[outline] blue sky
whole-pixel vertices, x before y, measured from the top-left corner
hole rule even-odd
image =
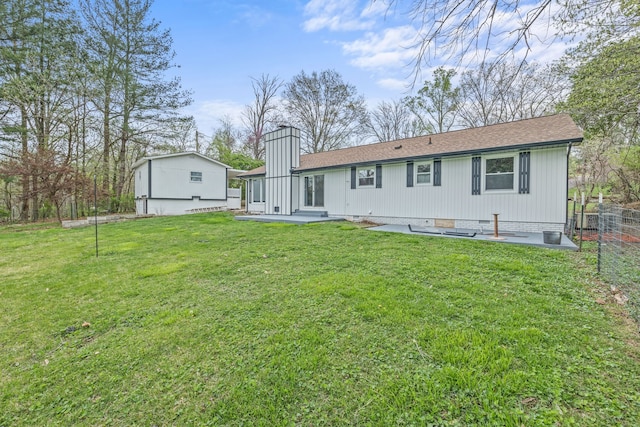
[[[266,74],[288,81],[302,70],[308,73],[330,69],[338,71],[346,82],[353,84],[372,107],[382,100],[395,100],[409,94],[412,68],[409,64],[414,54],[413,45],[417,30],[401,7],[389,12],[383,0],[299,0],[155,0],[152,10],[152,17],[161,22],[161,27],[170,29],[176,53],[176,63],[181,66],[176,72],[181,78],[184,89],[192,89],[194,102],[185,112],[196,117],[199,131],[211,136],[221,117],[227,116],[238,124],[243,105],[251,102],[253,97],[250,78]],[[540,43],[533,46],[531,58],[543,61],[556,58],[563,52],[564,46],[558,43],[550,46]],[[506,30],[513,22],[513,16],[499,17]],[[549,36],[548,23],[541,23],[540,32],[542,38]],[[446,58],[439,58],[433,65],[446,64]],[[426,78],[430,78],[428,67]]]

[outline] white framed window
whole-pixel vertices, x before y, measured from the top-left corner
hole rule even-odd
[[[513,191],[515,188],[514,183],[514,179],[517,173],[516,168],[515,155],[504,155],[500,156],[494,156],[486,158],[485,161],[484,187],[486,191],[493,191],[497,190],[508,191]]]
[[[251,179],[251,199],[253,203],[261,203],[265,202],[265,178],[259,178],[257,179]]]
[[[375,184],[375,167],[371,166],[372,167],[363,167],[357,169],[358,187],[373,187]]]
[[[306,176],[304,179],[305,184],[304,189],[304,206],[315,207],[320,207],[324,206],[324,175],[314,175],[310,176]]]
[[[191,171],[190,174],[190,182],[195,183],[201,183],[203,180],[202,172],[195,171]]]
[[[417,185],[430,185],[432,182],[432,162],[421,162],[415,164],[415,181]]]

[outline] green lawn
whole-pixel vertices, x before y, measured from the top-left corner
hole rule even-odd
[[[68,230],[27,226],[0,228],[0,426],[73,425],[289,425],[588,426],[637,425],[640,415],[640,350],[636,326],[630,326],[615,305],[595,303],[603,295],[593,277],[593,255],[495,243],[373,232],[346,222],[299,226],[235,221],[228,214],[201,214],[179,217],[157,218],[100,226],[100,257],[95,259],[94,228]]]

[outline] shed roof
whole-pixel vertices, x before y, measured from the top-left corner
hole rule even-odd
[[[189,155],[198,157],[210,162],[221,166],[227,169],[229,178],[234,178],[246,172],[246,171],[234,169],[227,165],[221,162],[196,152],[181,152],[177,153],[166,154],[151,156],[147,156],[140,159],[133,164],[133,169],[137,168],[149,160],[168,158],[185,156]]]
[[[583,138],[583,132],[574,122],[568,114],[554,115],[480,127],[377,143],[305,155],[300,155],[300,165],[295,171],[304,171],[327,168],[422,158],[469,154],[500,150],[574,143],[580,143]],[[266,170],[263,166],[239,175],[241,177],[264,175]]]

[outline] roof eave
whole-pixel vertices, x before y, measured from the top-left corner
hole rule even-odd
[[[418,160],[423,159],[436,159],[446,157],[455,157],[464,156],[502,151],[523,150],[546,147],[560,146],[574,144],[578,144],[583,141],[583,137],[579,137],[564,140],[540,142],[507,146],[494,147],[460,151],[448,152],[402,157],[397,157],[390,159],[365,161],[331,165],[311,168],[296,168],[293,173],[309,172],[320,170],[376,164],[384,164]],[[263,173],[254,176],[266,175]]]

